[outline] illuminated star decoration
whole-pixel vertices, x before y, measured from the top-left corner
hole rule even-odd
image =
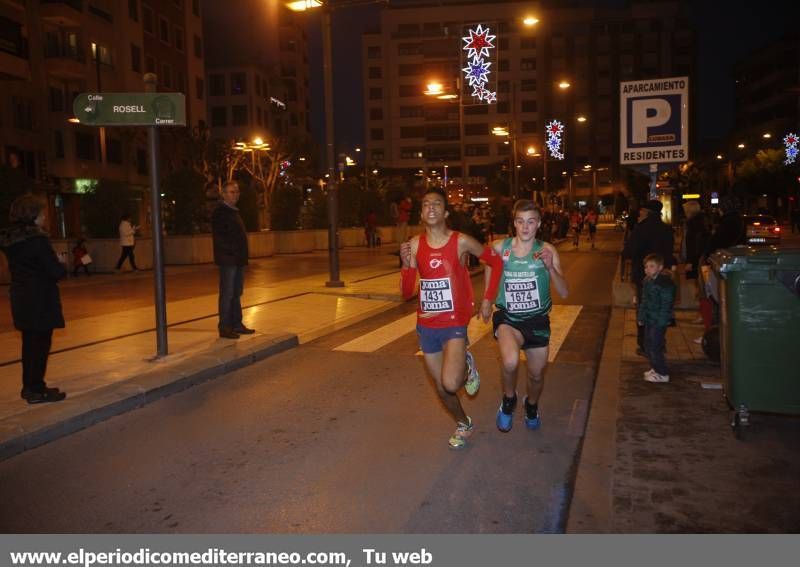
[[[799,141],[797,135],[793,133],[790,133],[785,136],[783,140],[786,147],[786,159],[784,162],[785,165],[789,165],[795,162],[798,154],[798,150],[797,146]]]
[[[280,176],[284,176],[286,174],[286,170],[291,166],[291,161],[287,160],[283,160],[279,165],[280,172],[279,173]]]
[[[480,58],[475,58],[466,68],[462,69],[465,73],[471,87],[472,86],[479,85],[482,89],[484,84],[488,81],[489,66],[491,66],[491,62],[485,62]]]
[[[485,30],[480,23],[475,30],[470,29],[469,32],[470,35],[461,39],[465,42],[464,50],[467,50],[469,58],[490,57],[489,49],[495,47],[492,43],[497,36],[491,35],[488,26]]]
[[[493,43],[496,37],[490,34],[490,29],[479,24],[476,29],[469,29],[469,35],[461,38],[465,45],[461,48],[466,51],[469,60],[468,66],[462,69],[469,84],[473,89],[472,96],[488,103],[496,102],[496,92],[490,91],[484,87],[488,82],[488,77],[492,63],[482,58],[490,58],[490,50],[496,47]]]
[[[546,133],[548,137],[546,145],[552,156],[557,159],[562,160],[564,159],[564,155],[561,151],[561,139],[564,129],[564,125],[557,120],[553,120],[546,125]]]

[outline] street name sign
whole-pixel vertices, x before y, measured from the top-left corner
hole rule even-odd
[[[75,98],[73,105],[74,114],[81,124],[100,126],[186,126],[185,95],[181,93],[82,93]]]
[[[620,83],[620,164],[650,164],[684,162],[688,160],[689,77],[672,77]]]

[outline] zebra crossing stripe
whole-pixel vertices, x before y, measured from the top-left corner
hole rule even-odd
[[[336,347],[332,350],[338,351],[357,352],[373,352],[385,346],[398,339],[404,335],[415,330],[417,313],[414,312],[357,338]]]
[[[411,313],[395,321],[382,326],[368,333],[336,347],[332,350],[347,352],[361,352],[366,353],[373,352],[391,343],[409,333],[414,332],[417,314]],[[549,362],[553,361],[582,309],[581,305],[554,305],[550,313],[551,323],[551,334],[549,356]],[[480,319],[472,318],[468,327],[468,336],[470,344],[475,344],[493,329],[491,322],[485,323]],[[416,355],[421,356],[422,352],[417,350]]]

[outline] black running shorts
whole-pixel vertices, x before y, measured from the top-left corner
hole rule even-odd
[[[500,325],[505,324],[517,329],[521,334],[523,338],[523,343],[521,347],[523,350],[546,347],[549,345],[550,331],[550,322],[548,314],[538,315],[519,321],[511,319],[506,311],[501,309],[497,311],[493,314],[493,329],[495,338],[497,338],[497,330]]]

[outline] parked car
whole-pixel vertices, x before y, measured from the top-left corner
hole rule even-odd
[[[780,244],[781,229],[773,216],[759,214],[757,215],[748,215],[743,218],[746,226],[746,236],[748,244]]]

